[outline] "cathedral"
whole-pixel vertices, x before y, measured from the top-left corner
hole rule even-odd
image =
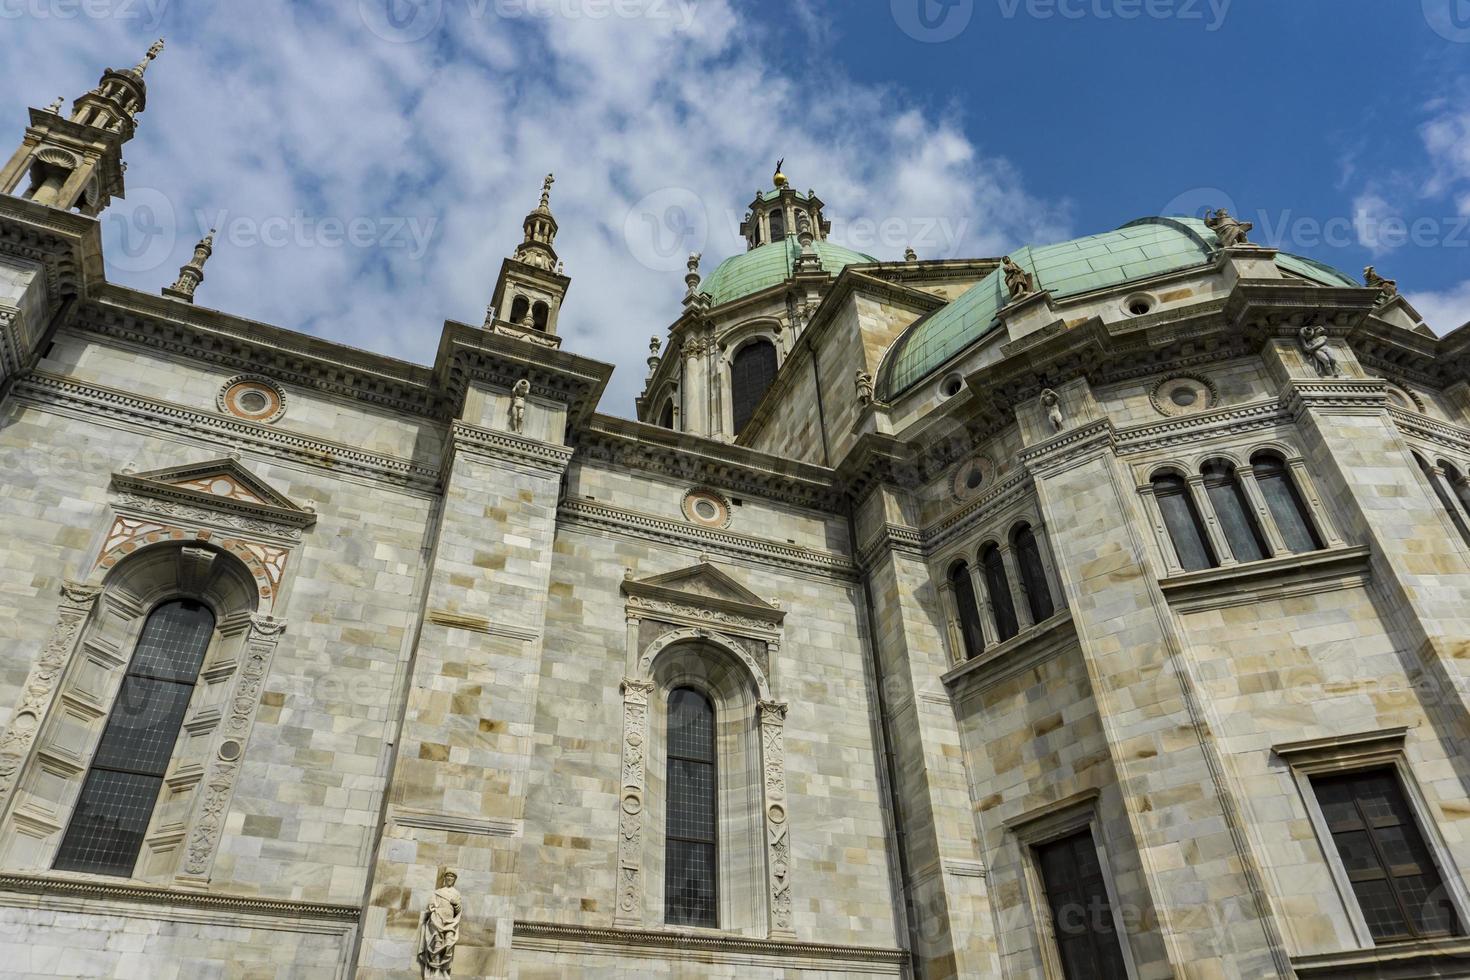
[[[1146,217],[1082,238],[978,258],[870,257],[830,241],[829,204],[778,172],[744,207],[744,251],[715,264],[693,254],[654,339],[634,420],[600,400],[613,368],[566,348],[557,325],[571,282],[559,259],[551,177],[508,246],[482,323],[447,322],[424,367],[208,308],[209,237],[159,294],[109,282],[98,216],[126,191],[123,152],[142,117],[156,44],[137,67],[110,70],[70,107],[37,108],[0,177],[0,833],[0,973],[7,977],[246,978],[1006,978],[1012,980],[1470,977],[1470,754],[1470,611],[1470,328],[1430,330],[1390,278],[1354,275],[1251,241],[1251,225],[1228,213]]]

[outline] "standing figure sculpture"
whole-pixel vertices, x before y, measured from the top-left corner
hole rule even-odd
[[[512,391],[512,399],[510,411],[510,425],[511,431],[517,434],[521,434],[524,426],[526,401],[530,388],[529,380],[524,378],[516,382]]]
[[[1326,331],[1322,326],[1307,326],[1300,328],[1299,337],[1303,352],[1321,377],[1336,377],[1339,373],[1339,367],[1335,357],[1327,344]]]
[[[1003,258],[1002,266],[1004,281],[1011,300],[1019,300],[1035,291],[1033,276],[1023,269],[1008,256]]]
[[[866,405],[872,402],[874,397],[874,381],[871,374],[861,369],[856,369],[855,382],[857,397],[860,405]]]
[[[1378,303],[1386,302],[1398,295],[1398,288],[1395,280],[1385,278],[1377,274],[1375,268],[1370,265],[1364,268],[1364,277],[1366,286],[1379,289]]]
[[[1214,231],[1221,247],[1226,248],[1249,244],[1247,233],[1253,229],[1253,223],[1240,221],[1229,214],[1228,210],[1223,207],[1217,210],[1207,210],[1204,219],[1205,225]]]
[[[1054,430],[1058,432],[1062,431],[1064,424],[1064,417],[1061,409],[1059,396],[1054,390],[1047,388],[1040,393],[1040,400],[1043,406],[1047,411],[1047,418]]]
[[[458,941],[462,907],[461,895],[455,887],[457,876],[454,871],[445,871],[440,880],[440,886],[433,894],[422,916],[418,950],[422,980],[449,980],[455,948]]]

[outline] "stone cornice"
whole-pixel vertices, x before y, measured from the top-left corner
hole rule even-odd
[[[1309,409],[1326,409],[1350,414],[1384,411],[1389,404],[1385,382],[1377,378],[1356,379],[1352,378],[1332,378],[1323,380],[1292,379],[1284,385],[1279,397],[1282,410],[1294,417]]]
[[[313,439],[274,427],[198,411],[180,406],[148,399],[114,389],[82,383],[34,371],[18,381],[13,390],[16,396],[44,405],[82,413],[95,419],[100,416],[131,424],[188,435],[291,460],[430,493],[438,488],[439,469],[412,460],[368,452],[360,449]]]
[[[1409,980],[1422,977],[1448,977],[1461,975],[1465,963],[1470,960],[1470,940],[1462,937],[1391,944],[1331,953],[1293,956],[1290,962],[1297,976],[1303,980],[1360,980],[1368,977],[1386,980]]]
[[[571,428],[583,425],[592,417],[613,370],[612,365],[452,321],[446,321],[433,368],[436,387],[444,403],[456,411],[471,383],[482,382],[509,390],[521,379],[528,379],[533,395],[566,404]]]
[[[1064,608],[1048,619],[1022,631],[1012,638],[988,648],[977,656],[946,673],[941,679],[949,690],[956,704],[962,704],[970,698],[1023,671],[1028,670],[1075,646],[1077,639],[1076,627],[1070,611]]]
[[[1115,435],[1111,420],[1105,418],[1092,421],[1064,431],[1041,443],[1022,450],[1019,454],[1021,460],[1032,473],[1039,474],[1049,473],[1059,467],[1072,465],[1101,451],[1115,449]]]
[[[715,621],[726,625],[733,625],[765,635],[778,631],[786,616],[785,611],[760,601],[753,596],[748,599],[715,596],[649,581],[626,579],[621,583],[621,590],[628,599],[628,609],[658,610],[677,612],[687,608],[689,615],[697,617],[700,611],[712,611],[724,617]]]
[[[1320,593],[1365,584],[1369,579],[1371,555],[1367,547],[1324,550],[1181,574],[1162,580],[1160,586],[1169,604],[1176,609],[1189,612],[1246,605],[1265,600]]]
[[[103,271],[100,224],[94,219],[7,195],[0,195],[0,254],[38,262],[43,266],[48,294],[48,316],[56,311],[67,297],[85,296],[90,283],[101,281]]]
[[[1120,456],[1152,451],[1186,443],[1193,443],[1217,436],[1235,435],[1270,428],[1291,420],[1276,399],[1190,415],[1172,417],[1164,421],[1144,423],[1116,430],[1115,439]]]
[[[777,543],[762,538],[687,524],[584,500],[564,499],[558,507],[558,520],[563,524],[629,534],[674,545],[717,553],[731,558],[843,579],[855,579],[856,569],[844,555]]]
[[[640,422],[598,415],[573,434],[579,460],[646,471],[680,480],[779,501],[791,505],[831,513],[841,511],[844,499],[830,469]]]
[[[673,955],[683,958],[692,953],[777,957],[782,959],[850,964],[853,970],[860,964],[885,965],[896,975],[909,955],[900,949],[765,939],[708,931],[692,932],[645,929],[615,929],[568,924],[515,920],[514,941],[518,947],[552,949],[570,945],[613,946],[636,950],[663,958]]]
[[[1388,411],[1399,430],[1406,435],[1413,436],[1429,442],[1449,445],[1462,452],[1470,452],[1470,429],[1424,415],[1411,412],[1390,405]]]
[[[456,420],[452,426],[452,446],[454,453],[469,450],[494,458],[556,474],[564,472],[574,453],[572,449],[474,425]]]
[[[114,901],[152,905],[179,906],[222,911],[243,915],[258,915],[297,919],[321,919],[356,923],[362,912],[357,906],[305,902],[211,892],[199,892],[156,886],[97,880],[91,877],[0,873],[0,892],[106,901]]]
[[[192,507],[276,526],[283,536],[299,537],[300,531],[315,524],[317,518],[314,513],[298,509],[227,497],[188,487],[174,485],[131,474],[114,473],[111,480],[111,490],[167,503]]]

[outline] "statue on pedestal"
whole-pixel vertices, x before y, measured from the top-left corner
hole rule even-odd
[[[1221,248],[1229,248],[1239,245],[1248,245],[1247,233],[1253,229],[1253,223],[1240,221],[1229,214],[1228,210],[1223,207],[1217,210],[1207,210],[1203,222],[1215,232]]]
[[[454,871],[445,871],[440,880],[440,886],[429,900],[421,921],[418,954],[422,980],[449,980],[455,948],[458,941],[462,907],[461,895],[455,887],[457,876]]]

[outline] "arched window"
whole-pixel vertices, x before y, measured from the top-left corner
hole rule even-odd
[[[1319,550],[1324,547],[1321,538],[1308,515],[1308,511],[1284,461],[1272,453],[1261,453],[1252,458],[1252,469],[1270,513],[1288,549],[1298,554]]]
[[[1003,557],[998,547],[992,544],[983,550],[980,557],[995,621],[998,638],[1003,641],[1015,636],[1019,631],[1018,621],[1012,601]]]
[[[57,869],[126,876],[132,875],[177,737],[214,630],[214,616],[201,602],[180,599],[160,604],[146,620],[54,863]]]
[[[667,429],[674,429],[674,401],[670,397],[664,404],[659,416],[658,425]]]
[[[1013,532],[1012,542],[1033,623],[1039,623],[1051,617],[1055,611],[1039,549],[1039,544],[1030,525],[1022,524]]]
[[[779,242],[784,240],[786,236],[785,228],[784,213],[779,207],[769,212],[769,218],[772,242]]]
[[[1203,524],[1193,500],[1186,480],[1178,475],[1164,473],[1155,476],[1152,481],[1155,496],[1167,531],[1173,545],[1180,564],[1185,571],[1193,571],[1216,567],[1218,563],[1207,540]]]
[[[733,360],[731,368],[733,418],[735,434],[739,434],[750,420],[766,391],[774,380],[777,369],[777,356],[775,346],[766,339],[757,339],[740,348]]]
[[[521,325],[524,320],[529,309],[529,301],[526,297],[518,295],[514,298],[510,314],[509,321],[517,325]]]
[[[965,658],[972,658],[983,652],[985,644],[979,610],[969,567],[964,561],[955,563],[950,569],[948,576],[957,610],[959,627]]]
[[[543,301],[538,301],[532,308],[533,323],[534,329],[542,332],[546,331],[548,326],[549,308],[547,303]]]
[[[669,692],[667,726],[667,816],[665,882],[665,917],[667,924],[718,927],[717,796],[715,757],[715,713],[709,698],[692,688],[680,687]]]
[[[1467,525],[1465,518],[1457,504],[1456,499],[1445,486],[1445,477],[1442,471],[1438,472],[1429,462],[1415,453],[1414,458],[1436,496],[1461,535],[1470,541],[1470,525]]]
[[[1259,561],[1268,556],[1269,551],[1251,513],[1251,509],[1240,483],[1234,466],[1228,463],[1216,461],[1206,464],[1202,469],[1205,491],[1233,556],[1239,562]]]

